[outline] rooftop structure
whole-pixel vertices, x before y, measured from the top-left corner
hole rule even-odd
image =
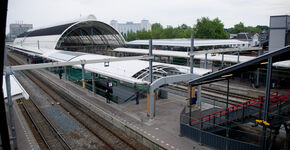
[[[11,75],[10,79],[11,91],[12,100],[16,100],[22,98],[28,99],[29,97],[28,93],[25,90],[18,81],[15,77],[14,75]],[[3,83],[2,88],[4,96],[4,99],[7,99],[7,93],[6,89],[7,91],[6,84],[5,75],[3,75]]]
[[[224,55],[224,59],[222,55],[223,54],[215,54],[218,53],[222,53],[234,51],[238,51],[238,50],[242,51],[247,50],[252,50],[249,48],[246,49],[219,49],[204,51],[196,51],[196,55],[194,55],[194,59],[204,60],[206,59],[210,61],[217,61],[221,62],[222,61],[232,63],[245,62],[255,58],[255,57],[251,56],[247,56],[229,55],[230,54]],[[166,56],[180,58],[186,58],[188,59],[190,57],[188,52],[173,51],[163,50],[154,50],[153,53],[154,56]],[[150,52],[146,49],[128,48],[117,48],[111,51],[117,52],[128,53],[138,54],[142,54],[144,55],[149,53]],[[286,68],[290,68],[290,60],[286,60],[286,61],[277,62],[273,64],[273,66],[278,67]],[[209,55],[205,56],[205,53],[211,53],[215,55]],[[257,49],[256,50],[260,50],[261,49]],[[254,47],[253,50],[255,50],[255,49]]]
[[[123,46],[125,41],[121,34],[112,27],[102,22],[96,20],[95,17],[89,16],[88,18],[67,22],[63,24],[50,26],[48,27],[31,30],[20,35],[14,41],[13,45],[22,47],[23,48],[37,49],[39,51],[44,52],[56,49],[57,50],[63,50],[80,51],[84,49],[89,51],[96,48],[103,49],[110,49]]]
[[[290,44],[290,16],[286,15],[282,15],[280,16],[272,16],[270,17],[269,40],[269,51],[273,51],[273,50],[286,46]]]
[[[210,46],[229,47],[249,47],[250,45],[251,44],[247,41],[242,41],[235,39],[194,39],[194,45],[195,47]],[[190,46],[190,39],[157,39],[153,40],[153,45],[158,46],[162,46],[179,47],[185,47],[189,48]],[[127,45],[148,45],[148,40],[136,40],[134,41],[126,42]]]
[[[112,20],[110,24],[112,26],[118,31],[123,34],[127,34],[129,32],[135,32],[143,30],[147,31],[151,30],[151,25],[149,21],[147,20],[141,20],[141,22],[140,23],[126,22],[125,24],[121,23],[118,23],[117,20]]]
[[[9,37],[10,39],[14,39],[19,35],[27,31],[28,31],[28,30],[33,28],[33,25],[31,24],[10,24],[10,30]]]
[[[95,60],[107,58],[112,58],[111,56],[107,56],[94,54],[87,54],[96,52],[94,50],[102,48],[113,49],[124,45],[124,40],[121,34],[112,27],[102,22],[96,20],[90,17],[86,19],[58,25],[32,30],[22,34],[16,39],[11,47],[12,49],[51,60],[62,62],[65,62],[81,60]],[[149,65],[147,61],[135,60],[129,60],[131,61],[114,62],[110,62],[109,67],[105,66],[103,63],[91,64],[86,65],[85,69],[91,72],[96,73],[133,84],[147,84],[148,73],[148,67]],[[189,73],[189,67],[160,63],[153,63],[155,78],[172,74],[178,74]],[[195,69],[195,73],[198,75],[202,75],[211,71],[207,69]],[[75,65],[76,68],[82,68],[82,65]],[[86,53],[79,52],[86,49]]]

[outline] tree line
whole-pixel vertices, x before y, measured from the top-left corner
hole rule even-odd
[[[140,40],[145,39],[162,39],[183,38],[190,38],[191,33],[195,34],[195,38],[212,39],[228,39],[229,37],[229,33],[235,34],[241,32],[258,33],[262,32],[264,29],[268,31],[268,26],[259,26],[259,25],[255,27],[247,26],[247,27],[241,22],[235,25],[231,28],[227,29],[224,28],[224,25],[219,18],[216,18],[212,20],[207,17],[203,17],[199,19],[197,19],[197,23],[192,27],[185,24],[183,24],[177,27],[167,26],[165,29],[160,23],[156,23],[152,24],[151,29],[150,31],[145,31],[145,30],[134,32],[130,32],[126,34],[123,34],[124,37],[126,41]]]

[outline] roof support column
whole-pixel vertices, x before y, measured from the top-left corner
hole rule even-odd
[[[261,69],[257,68],[256,77],[256,87],[259,87],[259,82],[260,70]],[[259,57],[262,53],[262,50],[258,50],[258,55]]]
[[[190,57],[190,73],[193,74],[193,65],[194,57],[192,54]],[[190,53],[193,53],[194,47],[194,36],[195,35],[191,34],[191,44]]]
[[[222,65],[221,67],[223,70],[224,66],[224,53],[222,53],[222,62],[221,66]]]
[[[12,137],[14,148],[15,149],[19,148],[17,146],[16,131],[15,127],[14,116],[13,103],[11,95],[11,90],[10,75],[13,73],[11,72],[6,72],[5,75],[6,84],[7,96],[8,100],[9,112],[10,122]]]
[[[208,54],[206,52],[205,57],[205,68],[206,70],[208,65],[206,64],[208,63],[207,56]]]
[[[82,87],[85,88],[86,87],[85,78],[85,64],[81,64],[82,68]]]
[[[191,125],[191,115],[192,111],[191,113],[192,109],[192,87],[193,86],[189,85],[190,90],[189,91],[189,96],[190,94],[189,99],[189,106],[190,104],[189,109],[189,125]],[[193,74],[193,66],[194,56],[192,55],[190,55],[190,74]],[[193,53],[194,47],[194,36],[195,35],[191,34],[191,42],[190,53]]]
[[[94,95],[96,91],[95,86],[95,74],[93,73],[91,73],[92,79],[92,91]]]
[[[68,80],[67,69],[67,67],[66,66],[62,67],[64,68],[65,78],[65,80]]]
[[[272,74],[272,57],[268,58],[267,74],[266,79],[266,96],[265,96],[266,98],[264,104],[264,108],[263,121],[266,121],[267,123],[268,117],[268,111],[270,95],[270,90]],[[261,140],[260,147],[262,149],[266,149],[267,143],[266,145],[267,140],[265,139],[266,137],[266,133],[267,127],[265,126],[263,126],[263,132],[260,142]]]
[[[238,54],[237,63],[240,63],[240,52],[238,50]]]
[[[150,119],[153,119],[155,115],[155,111],[154,113],[155,107],[154,96],[153,92],[154,94],[154,89],[151,89],[151,85],[149,89],[149,93],[150,109]],[[153,80],[153,76],[152,63],[152,59],[150,59],[149,62],[149,79],[150,85],[152,84]],[[152,39],[150,39],[149,42],[149,56],[152,56]]]

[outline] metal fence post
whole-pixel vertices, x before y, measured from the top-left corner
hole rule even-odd
[[[267,73],[266,80],[266,98],[264,104],[264,112],[263,119],[264,121],[268,121],[268,111],[270,96],[271,76],[272,78],[272,57],[271,57],[269,58],[268,59]],[[263,132],[261,141],[260,145],[261,143],[261,149],[266,149],[266,144],[267,146],[266,142],[267,142],[265,138],[266,138],[266,131],[267,127],[265,126],[263,126]]]
[[[229,135],[229,128],[227,126],[226,133],[226,138],[227,136],[226,145],[226,150],[230,149],[229,148],[229,139],[228,141]]]
[[[192,109],[191,106],[192,106],[191,102],[192,98],[192,86],[191,85],[189,86],[190,90],[189,103],[189,124],[191,127],[191,123],[192,111],[191,113]]]
[[[229,102],[229,77],[227,80],[227,93],[226,97],[227,101],[226,102],[227,116],[227,123],[229,119],[229,112],[228,108]]]

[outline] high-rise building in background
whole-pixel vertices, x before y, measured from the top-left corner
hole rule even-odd
[[[135,32],[139,31],[144,30],[148,31],[151,30],[151,25],[149,21],[147,20],[141,20],[141,22],[139,23],[128,22],[124,23],[118,23],[117,20],[112,20],[110,23],[110,25],[120,32],[120,33],[125,34],[127,34],[129,32]]]
[[[19,35],[27,31],[28,31],[28,30],[33,28],[33,25],[31,24],[20,24],[16,23],[18,24],[10,24],[10,32],[8,36],[8,39],[9,37],[12,41],[13,40]]]

